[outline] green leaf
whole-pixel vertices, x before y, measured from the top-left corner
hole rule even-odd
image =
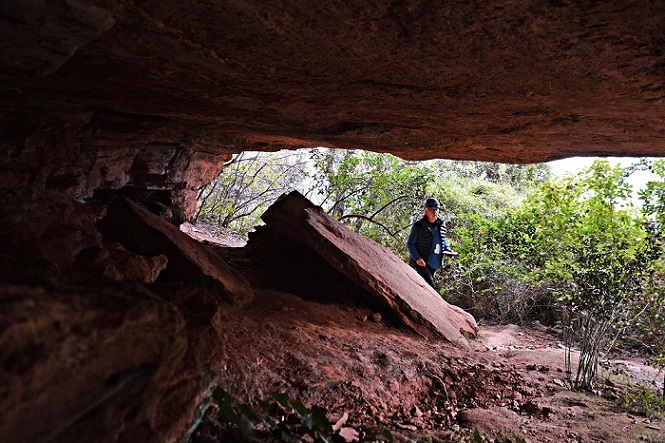
[[[238,406],[238,410],[251,421],[256,424],[257,423],[261,422],[261,418],[247,405],[246,404],[242,404]]]
[[[308,415],[310,414],[310,410],[304,405],[300,399],[295,399],[291,404],[292,408],[301,415],[303,416]]]
[[[229,403],[231,398],[230,395],[223,389],[218,387],[213,390],[212,397],[215,402],[219,405],[223,404],[224,403]]]
[[[327,434],[333,433],[332,424],[331,424],[327,417],[326,411],[324,408],[317,406],[313,406],[311,410],[312,420],[313,426],[318,429]]]
[[[273,395],[273,397],[280,405],[286,409],[290,409],[290,401],[287,393],[281,393]]]

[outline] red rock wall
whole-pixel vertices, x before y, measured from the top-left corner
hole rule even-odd
[[[443,158],[533,162],[574,155],[663,155],[665,79],[663,75],[663,52],[665,48],[665,4],[661,1],[577,1],[517,0],[454,2],[380,2],[323,0],[314,5],[291,0],[226,2],[87,0],[76,2],[29,0],[2,3],[0,77],[5,98],[0,114],[8,115],[21,108],[43,113],[71,105],[86,110],[106,110],[168,119],[171,132],[158,143],[181,143],[184,137],[196,145],[229,151],[324,146],[388,151],[410,159]],[[147,135],[139,131],[130,138]]]
[[[19,201],[48,188],[80,201],[119,193],[144,202],[155,211],[179,224],[193,213],[196,190],[212,179],[233,152],[321,146],[371,149],[414,159],[438,157],[527,163],[575,155],[664,155],[665,124],[664,103],[665,2],[660,1],[504,1],[376,3],[359,0],[341,3],[325,0],[306,6],[293,0],[226,2],[87,0],[76,2],[32,0],[11,0],[0,4],[0,93],[0,189],[10,196],[21,190]]]

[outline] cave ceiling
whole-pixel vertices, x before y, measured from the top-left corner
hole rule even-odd
[[[217,153],[322,146],[390,152],[407,159],[448,158],[530,163],[576,155],[665,156],[665,1],[516,0],[498,1],[411,1],[319,0],[315,2],[240,0],[217,1],[165,0],[156,1],[92,0],[9,0],[1,5],[0,77],[4,99],[0,111],[5,126],[17,112],[24,116],[96,114],[131,116],[140,124],[126,126],[127,138],[147,132],[144,122],[161,122],[160,141],[188,142]]]

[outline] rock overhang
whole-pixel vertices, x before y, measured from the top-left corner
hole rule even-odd
[[[158,131],[160,142],[184,141],[199,148],[229,152],[322,146],[390,152],[406,159],[441,158],[530,163],[576,155],[661,156],[665,134],[664,97],[665,4],[658,2],[477,1],[464,3],[329,1],[305,5],[296,1],[190,2],[179,0],[135,2],[116,0],[49,3],[31,0],[3,4],[4,56],[0,66],[4,92],[12,95],[0,109],[6,115],[14,112],[76,114],[82,110],[111,110],[146,118],[154,116],[167,120],[168,131]],[[145,129],[133,132],[138,137],[145,136]]]
[[[225,2],[94,0],[47,2],[40,0],[14,0],[1,4],[0,113],[0,188],[4,195],[6,233],[24,227],[25,234],[11,239],[20,252],[28,242],[34,250],[44,230],[39,221],[14,214],[10,207],[44,204],[52,193],[77,202],[107,202],[119,194],[137,201],[179,225],[194,214],[197,192],[219,173],[232,154],[248,150],[270,151],[319,146],[387,152],[413,161],[433,158],[530,163],[575,156],[665,156],[665,61],[665,3],[655,2],[530,1],[522,0],[453,3],[411,2],[322,1],[306,5],[292,0]]]

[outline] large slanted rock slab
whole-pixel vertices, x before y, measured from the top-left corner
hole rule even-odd
[[[159,277],[166,281],[178,281],[203,284],[220,291],[235,304],[243,304],[253,299],[253,291],[248,281],[228,266],[227,262],[190,237],[166,220],[150,212],[132,201],[122,198],[115,201],[110,205],[106,216],[98,225],[99,229],[108,237],[121,244],[128,250],[138,254],[152,256],[163,254],[168,258],[168,264]]]
[[[465,336],[474,336],[479,329],[473,317],[461,309],[445,302],[417,273],[385,247],[349,229],[297,192],[281,196],[261,217],[268,227],[278,235],[286,236],[292,241],[307,245],[329,264],[361,288],[378,302],[390,310],[399,320],[419,334],[427,338],[440,337],[457,344],[466,345]]]

